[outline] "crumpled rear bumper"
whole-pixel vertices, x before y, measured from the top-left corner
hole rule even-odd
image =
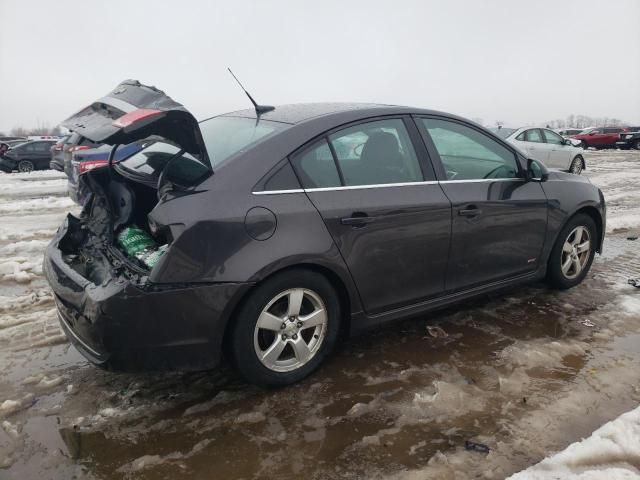
[[[227,322],[238,301],[251,285],[246,283],[196,284],[181,285],[161,284],[148,284],[137,285],[122,276],[107,279],[100,285],[96,285],[82,276],[66,263],[58,244],[68,234],[69,224],[67,219],[46,250],[43,269],[53,291],[62,328],[68,338],[88,360],[105,368],[119,370],[198,369],[215,367],[221,359],[222,343]]]

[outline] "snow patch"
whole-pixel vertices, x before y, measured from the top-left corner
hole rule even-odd
[[[554,479],[573,480],[628,480],[640,478],[640,406],[634,410],[626,413],[596,430],[591,436],[584,440],[572,444],[563,451],[546,459],[524,471],[511,476],[509,480],[550,480]]]

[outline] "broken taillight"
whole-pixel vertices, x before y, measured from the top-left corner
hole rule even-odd
[[[95,169],[93,168],[104,166],[108,164],[108,160],[95,160],[91,161],[79,162],[79,170],[80,174],[81,174],[90,170]]]
[[[78,145],[73,147],[72,147],[68,150],[71,152],[75,152],[77,151],[89,149],[91,147],[84,145]]]

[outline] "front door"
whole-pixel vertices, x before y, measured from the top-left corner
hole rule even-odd
[[[292,157],[292,162],[309,198],[317,208],[342,255],[352,275],[367,313],[374,313],[414,303],[440,294],[444,291],[450,240],[451,218],[451,205],[435,178],[432,167],[425,162],[426,150],[411,119],[387,118],[357,124],[334,132],[317,141]]]
[[[547,220],[547,199],[539,183],[525,181],[521,166],[514,150],[505,144],[470,125],[457,121],[435,117],[417,118],[432,158],[439,158],[440,163],[436,165],[436,172],[446,195],[452,203],[452,242],[446,282],[447,291],[456,291],[529,273],[537,269],[542,261],[540,257],[546,232]]]
[[[547,129],[542,129],[544,136],[549,149],[549,157],[546,163],[547,167],[565,170],[569,169],[574,148],[571,146],[566,144],[563,138],[559,134]]]

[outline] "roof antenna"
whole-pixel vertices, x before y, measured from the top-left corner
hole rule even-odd
[[[228,66],[228,70],[233,77],[244,92],[248,97],[254,106],[255,111],[258,118],[264,113],[275,110],[275,106],[263,105],[259,105],[244,87]]]

